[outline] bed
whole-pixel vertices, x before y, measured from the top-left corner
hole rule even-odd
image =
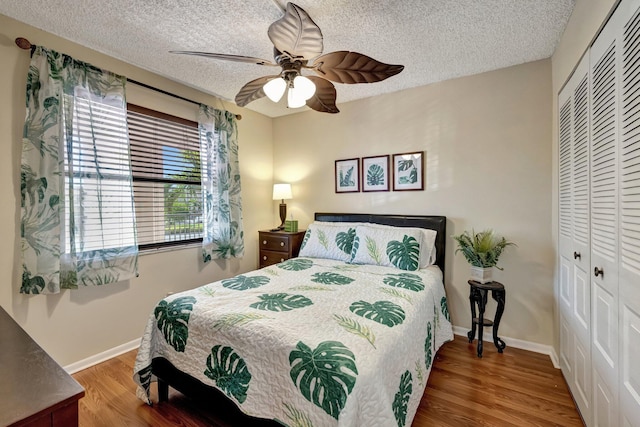
[[[300,256],[278,264],[169,296],[158,303],[150,317],[138,353],[134,369],[134,380],[138,385],[138,396],[150,405],[150,385],[157,380],[159,401],[167,400],[169,386],[187,395],[206,401],[222,394],[247,415],[289,426],[410,426],[423,394],[436,351],[445,342],[453,339],[443,281],[446,232],[446,218],[442,216],[418,216],[317,213],[305,236]]]

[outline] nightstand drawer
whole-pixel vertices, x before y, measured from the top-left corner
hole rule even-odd
[[[287,253],[271,251],[264,250],[260,252],[260,267],[274,264],[286,261],[289,258]]]
[[[289,252],[289,236],[267,235],[261,235],[260,238],[260,250]]]
[[[306,231],[302,230],[297,232],[269,231],[259,231],[259,264],[260,268],[285,261],[298,255],[305,232]]]

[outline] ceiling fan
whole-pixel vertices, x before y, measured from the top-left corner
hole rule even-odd
[[[323,50],[323,36],[321,30],[304,9],[297,5],[289,2],[282,18],[272,23],[268,29],[268,35],[274,46],[274,62],[259,58],[236,55],[191,51],[171,51],[174,53],[201,56],[230,61],[250,63],[259,65],[281,67],[280,74],[261,77],[245,84],[235,97],[236,104],[242,107],[253,101],[265,96],[277,103],[288,89],[288,108],[298,108],[305,105],[317,111],[329,113],[339,113],[336,103],[336,91],[332,82],[349,84],[378,82],[401,72],[405,66],[385,64],[363,54],[347,51],[338,51],[321,55]],[[302,76],[302,69],[314,71],[318,76]]]

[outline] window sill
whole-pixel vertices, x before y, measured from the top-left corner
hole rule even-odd
[[[189,244],[169,246],[139,250],[139,256],[143,256],[172,251],[202,247],[202,243],[200,242],[187,243]]]

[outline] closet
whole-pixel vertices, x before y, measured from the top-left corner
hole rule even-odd
[[[559,272],[558,301],[560,348],[559,357],[561,368],[583,418],[587,426],[640,426],[640,0],[622,0],[576,68],[558,96],[559,164],[558,194]]]

